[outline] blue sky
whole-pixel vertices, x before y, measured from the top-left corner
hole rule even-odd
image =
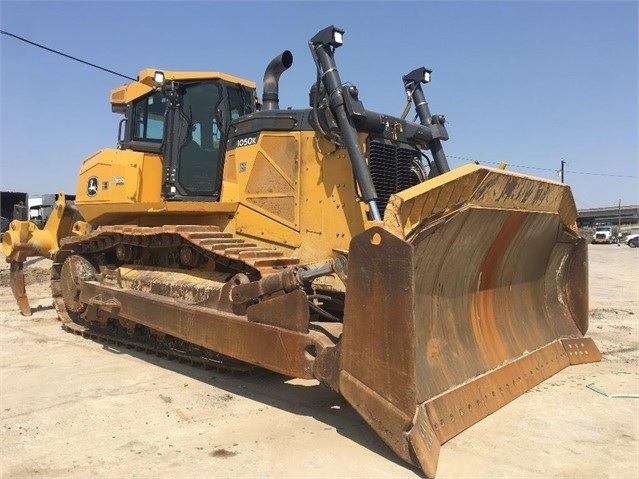
[[[308,105],[308,91],[316,76],[307,42],[320,29],[331,24],[345,29],[344,44],[335,54],[342,80],[357,85],[364,105],[371,110],[400,115],[406,101],[400,76],[421,65],[434,69],[432,83],[424,87],[432,112],[446,114],[450,139],[443,144],[452,168],[474,160],[491,166],[506,160],[511,170],[557,180],[562,159],[567,162],[565,180],[570,185],[579,208],[639,204],[638,171],[638,2],[607,1],[409,2],[221,2],[124,2],[14,2],[2,0],[0,10],[1,29],[133,77],[144,68],[221,71],[256,81],[260,95],[264,69],[271,59],[286,48],[293,52],[294,64],[280,79],[280,106],[302,108]],[[61,191],[72,193],[81,161],[97,150],[116,146],[119,116],[110,112],[109,91],[127,80],[47,52],[3,35],[0,39],[0,189],[40,194]]]

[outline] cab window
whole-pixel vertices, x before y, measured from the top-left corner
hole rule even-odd
[[[231,122],[232,121],[254,111],[254,91],[243,87],[233,86],[227,86]]]
[[[134,103],[133,114],[134,127],[133,130],[133,139],[161,143],[163,137],[164,121],[164,117],[166,106],[166,99],[161,92],[156,92],[141,99]]]

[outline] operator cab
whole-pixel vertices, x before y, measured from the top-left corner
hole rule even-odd
[[[124,113],[125,118],[121,121],[118,142],[119,148],[162,155],[163,167],[162,195],[168,200],[190,200],[215,201],[219,199],[225,148],[229,126],[232,120],[255,111],[255,83],[220,73],[165,72],[152,70],[142,70],[137,82],[112,91],[111,99],[113,112]]]

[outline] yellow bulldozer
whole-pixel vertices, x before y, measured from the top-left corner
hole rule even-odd
[[[74,211],[60,195],[50,219],[42,231],[15,220],[3,237],[3,251],[11,265],[11,285],[22,313],[30,314],[22,264],[28,256],[43,255],[53,259],[51,286],[54,304],[65,329],[94,339],[116,338],[125,344],[192,358],[224,368],[260,367],[291,377],[314,379],[340,393],[396,454],[434,478],[441,444],[567,366],[601,359],[596,345],[584,336],[588,328],[587,245],[576,228],[576,208],[568,185],[474,164],[450,170],[441,142],[448,139],[444,116],[431,114],[422,86],[430,81],[431,70],[422,67],[402,76],[408,104],[399,117],[365,109],[355,85],[342,82],[335,59],[336,49],[342,45],[344,31],[330,25],[308,41],[317,72],[306,109],[279,108],[279,76],[293,64],[289,50],[273,59],[265,70],[261,102],[254,82],[219,72],[181,72],[147,69],[140,72],[138,80],[111,91],[112,110],[122,115],[117,148],[98,151],[81,163]],[[415,122],[405,119],[414,106]]]

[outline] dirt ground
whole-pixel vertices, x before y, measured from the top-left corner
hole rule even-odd
[[[420,472],[399,460],[340,397],[312,381],[289,380],[273,374],[236,375],[203,369],[129,350],[121,350],[63,332],[51,304],[46,260],[29,261],[28,291],[35,313],[29,318],[19,315],[8,286],[8,266],[1,257],[0,274],[0,432],[1,478],[192,478],[207,477],[292,478],[315,477],[406,478],[422,477]],[[589,246],[591,308],[589,333],[604,354],[600,363],[569,367],[442,446],[437,478],[637,478],[639,472],[639,399],[606,397],[586,387],[592,384],[609,394],[639,393],[639,250],[622,245]]]

